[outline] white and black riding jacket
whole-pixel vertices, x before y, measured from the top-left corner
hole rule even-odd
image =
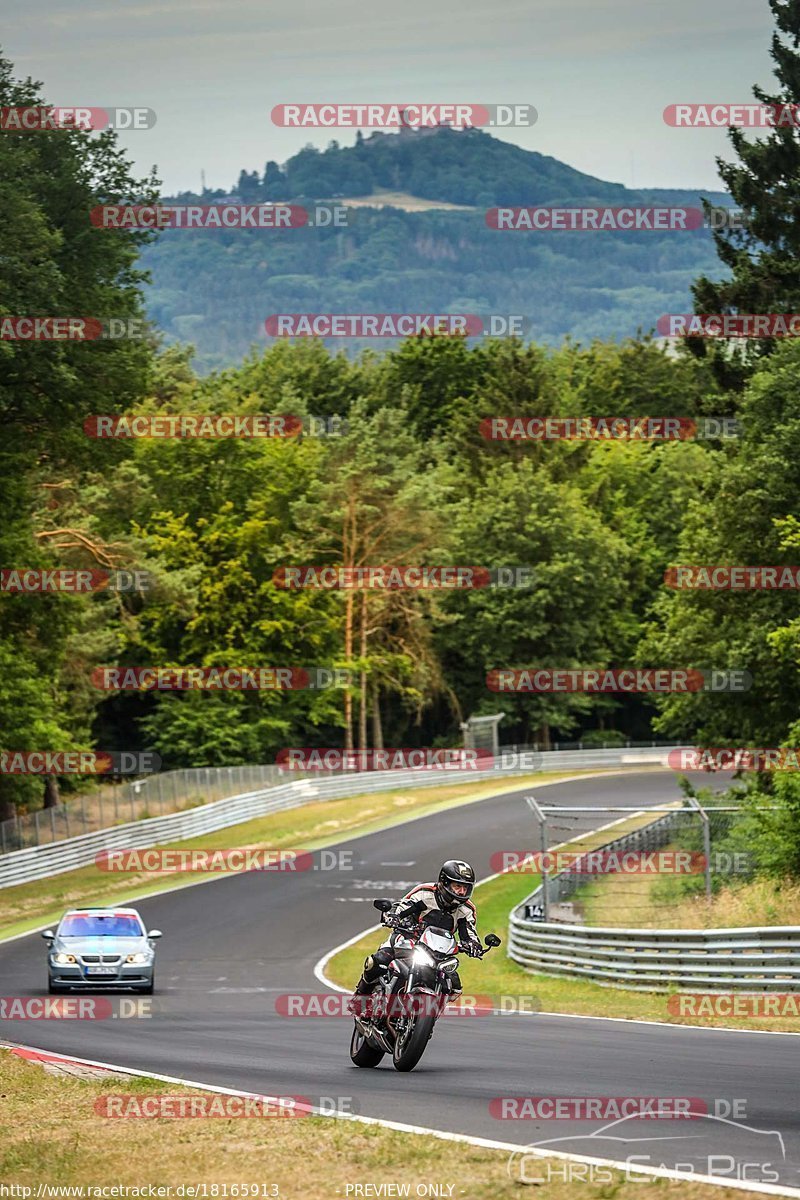
[[[424,883],[413,888],[395,904],[390,915],[405,918],[416,918],[419,922],[429,911],[443,911],[436,896],[435,883]],[[475,907],[468,899],[446,914],[453,917],[455,930],[461,943],[480,943],[477,930]]]

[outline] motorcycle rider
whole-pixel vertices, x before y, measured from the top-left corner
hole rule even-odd
[[[425,883],[415,886],[385,914],[388,920],[403,920],[412,931],[408,934],[395,929],[376,951],[365,960],[364,969],[354,993],[354,997],[369,993],[382,972],[392,961],[396,939],[400,937],[414,937],[413,922],[417,924],[421,933],[426,919],[432,913],[444,913],[445,921],[469,957],[481,957],[482,947],[477,931],[475,907],[470,900],[475,884],[475,873],[470,864],[462,860],[450,859],[443,863],[436,883]],[[456,971],[451,976],[453,988],[451,1001],[458,998],[462,990],[460,977]]]

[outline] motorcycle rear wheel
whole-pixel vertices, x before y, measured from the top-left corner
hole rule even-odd
[[[354,1025],[350,1048],[350,1056],[353,1063],[358,1067],[369,1068],[377,1066],[383,1058],[385,1053],[382,1049],[374,1047],[369,1043],[356,1025]]]

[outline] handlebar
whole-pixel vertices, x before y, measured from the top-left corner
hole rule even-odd
[[[384,913],[382,916],[382,924],[397,931],[410,934],[418,931],[416,921],[410,921],[406,918],[388,915]],[[467,945],[462,943],[457,943],[455,949],[455,954],[465,954],[469,955],[470,951]],[[474,953],[470,956],[481,960],[484,956],[492,947],[488,947],[478,946],[479,953]]]
[[[456,948],[456,953],[470,954],[468,947],[464,944],[458,944]],[[479,947],[479,953],[470,955],[470,957],[474,957],[480,959],[487,953],[488,948]]]
[[[382,923],[387,926],[397,930],[411,932],[414,926],[415,922],[410,922],[402,917],[388,916],[385,913],[382,918]]]

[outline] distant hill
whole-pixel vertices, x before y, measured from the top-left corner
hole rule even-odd
[[[700,272],[720,273],[709,232],[569,233],[500,233],[485,226],[484,209],[498,205],[700,205],[700,193],[691,190],[631,189],[587,175],[551,157],[510,145],[480,130],[444,130],[373,135],[343,149],[333,142],[327,150],[303,149],[282,166],[268,161],[263,173],[243,171],[233,192],[183,193],[172,200],[211,203],[231,196],[248,203],[267,200],[359,202],[350,212],[349,227],[268,231],[166,231],[143,256],[153,280],[148,299],[149,314],[168,337],[195,342],[201,370],[235,363],[254,344],[267,344],[262,325],[268,315],[284,312],[434,312],[521,313],[531,318],[533,338],[550,344],[566,337],[618,339],[652,327],[662,312],[690,309],[689,284]],[[704,194],[717,205],[730,203],[722,192]],[[458,210],[435,207],[436,203],[460,206]]]

